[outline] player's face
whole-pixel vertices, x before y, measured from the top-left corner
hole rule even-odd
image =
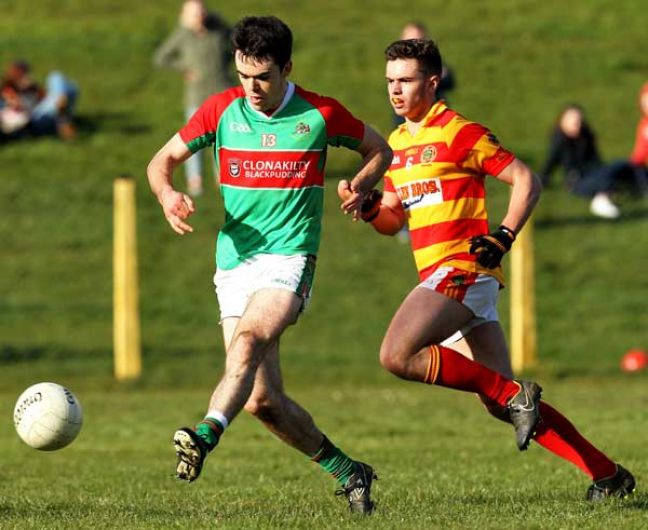
[[[397,59],[386,62],[386,76],[389,98],[395,113],[412,121],[418,121],[426,115],[436,98],[435,93],[438,82],[438,75],[427,75],[421,70],[417,59]]]
[[[284,96],[287,85],[287,78],[292,66],[290,62],[281,69],[273,60],[260,60],[246,56],[237,51],[235,55],[235,63],[240,81],[250,105],[255,109],[264,112],[270,111],[279,106]]]

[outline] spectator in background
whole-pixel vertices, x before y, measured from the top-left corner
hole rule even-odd
[[[48,74],[45,90],[32,78],[30,65],[21,59],[11,63],[6,70],[0,88],[0,129],[6,137],[15,138],[27,135],[39,135],[56,134],[63,139],[71,139],[76,135],[76,129],[73,123],[73,112],[78,95],[78,86],[58,71]]]
[[[156,66],[175,69],[183,73],[185,83],[184,106],[186,120],[190,118],[202,103],[213,93],[221,91],[233,85],[228,70],[231,57],[229,42],[230,27],[215,13],[208,12],[202,0],[185,0],[182,5],[178,27],[161,45],[155,52],[154,61]],[[188,192],[195,197],[203,192],[203,165],[202,154],[198,153],[186,161],[185,168]],[[218,182],[217,172],[214,171],[216,181]]]
[[[619,217],[620,213],[619,207],[612,201],[611,195],[625,186],[633,186],[637,183],[634,169],[626,160],[607,165],[603,164],[597,147],[595,134],[585,119],[583,108],[575,104],[569,104],[559,115],[552,133],[549,152],[541,174],[542,181],[545,186],[549,185],[552,172],[560,166],[564,169],[567,188],[576,195],[591,197],[590,210],[593,214],[606,219],[614,219]]]

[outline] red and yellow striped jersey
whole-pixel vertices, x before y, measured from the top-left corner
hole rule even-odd
[[[389,136],[389,143],[394,153],[392,164],[385,177],[385,191],[397,193],[407,216],[414,258],[422,281],[441,265],[452,266],[466,271],[490,274],[503,284],[502,268],[487,269],[479,265],[469,251],[471,237],[490,232],[485,205],[485,176],[498,174],[514,160],[514,155],[502,147],[492,133],[480,124],[467,120],[440,101],[432,106],[421,127],[415,135],[411,135],[404,123]]]

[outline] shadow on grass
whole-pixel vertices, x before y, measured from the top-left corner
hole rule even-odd
[[[79,115],[75,118],[79,134],[84,135],[91,135],[100,132],[114,132],[126,135],[140,135],[149,133],[151,130],[151,126],[147,124],[137,123],[133,123],[130,118],[130,114],[126,112],[98,112],[94,113],[87,113]]]
[[[30,362],[42,358],[48,349],[41,346],[18,347],[10,345],[2,345],[0,348],[0,364],[5,364],[23,362]]]
[[[634,492],[629,498],[621,500],[622,506],[628,509],[644,511],[648,511],[648,493],[643,492],[639,493]]]
[[[612,223],[617,224],[622,224],[626,222],[631,222],[637,220],[642,220],[648,218],[648,209],[641,209],[622,214],[620,218],[613,220],[605,219],[591,215],[585,216],[575,216],[567,214],[563,216],[554,216],[536,219],[535,227],[540,229],[547,228],[574,226],[599,225]]]
[[[129,113],[125,112],[97,112],[76,115],[74,121],[77,131],[77,137],[89,137],[98,133],[115,133],[126,136],[142,135],[150,133],[152,129],[149,124],[137,123],[132,123]],[[27,141],[32,142],[50,138],[57,138],[54,131],[36,134],[28,129],[23,130],[12,134],[0,134],[0,145],[10,143]]]
[[[66,360],[88,358],[99,358],[112,356],[112,351],[104,348],[91,348],[87,350],[70,349],[56,344],[40,345],[36,344],[19,346],[8,344],[0,345],[0,365],[5,364],[12,364],[27,363],[39,360]]]

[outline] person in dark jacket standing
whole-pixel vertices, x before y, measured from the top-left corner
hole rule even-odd
[[[229,74],[229,64],[231,60],[229,40],[230,28],[216,13],[208,12],[203,0],[184,0],[181,11],[179,25],[176,29],[157,49],[154,56],[154,62],[156,66],[175,69],[183,73],[185,84],[184,104],[185,118],[189,119],[203,102],[212,94],[230,87],[233,83]],[[203,162],[201,156],[197,154],[189,159],[185,165],[188,193],[194,196],[201,195],[203,187]],[[217,181],[217,173],[213,172]]]

